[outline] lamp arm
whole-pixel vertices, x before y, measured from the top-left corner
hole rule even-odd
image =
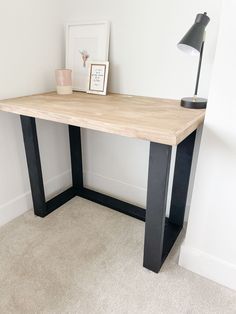
[[[199,83],[201,68],[203,53],[204,47],[204,43],[205,43],[203,40],[200,53],[199,60],[197,75],[196,83],[195,88],[194,96],[197,96]]]

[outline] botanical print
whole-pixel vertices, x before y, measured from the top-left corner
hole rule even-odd
[[[86,62],[90,56],[86,50],[84,50],[80,51],[80,52],[83,62],[83,67],[86,67]]]
[[[67,44],[66,63],[66,67],[73,70],[72,74],[73,88],[74,90],[87,91],[88,85],[88,62],[92,60],[106,60],[108,56],[109,30],[109,22],[98,22],[90,23],[73,23],[67,25]]]
[[[88,82],[88,62],[91,60],[99,60],[100,56],[98,54],[98,42],[97,38],[90,37],[86,37],[80,38],[81,37],[72,38],[71,43],[72,48],[71,49],[70,56],[71,64],[68,64],[68,68],[73,69],[73,86],[79,86],[79,90],[86,91]]]

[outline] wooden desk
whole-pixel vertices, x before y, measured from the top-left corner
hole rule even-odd
[[[21,115],[21,120],[30,181],[35,214],[42,218],[75,196],[79,196],[106,206],[145,221],[144,266],[154,272],[158,272],[182,228],[183,224],[196,130],[203,123],[205,111],[180,108],[179,101],[163,99],[113,94],[106,96],[99,96],[76,92],[72,95],[60,96],[55,93],[50,93],[17,98],[0,101],[0,110]],[[80,127],[146,140],[150,142],[150,149],[147,200],[146,210],[86,188],[83,182]],[[69,130],[72,171],[72,187],[50,200],[46,202],[43,183],[35,119],[38,118],[68,124]],[[171,155],[172,145],[178,145],[175,165],[170,214],[169,218],[165,218]]]

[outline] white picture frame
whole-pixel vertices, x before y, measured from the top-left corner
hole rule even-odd
[[[72,71],[72,85],[73,90],[78,91],[87,91],[88,73],[89,75],[88,66],[88,62],[91,60],[108,61],[109,46],[110,28],[110,23],[107,21],[94,21],[90,22],[75,22],[66,24],[66,68],[71,69]]]
[[[100,95],[106,95],[107,93],[107,87],[109,68],[109,62],[92,61],[88,63],[88,67],[89,71],[87,87],[87,93],[95,94]]]

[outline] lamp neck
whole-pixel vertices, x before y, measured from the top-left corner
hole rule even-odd
[[[195,88],[194,96],[197,96],[198,92],[198,90],[200,75],[201,69],[202,59],[204,47],[205,37],[204,40],[203,40],[200,53],[199,60],[197,75],[196,83]]]

